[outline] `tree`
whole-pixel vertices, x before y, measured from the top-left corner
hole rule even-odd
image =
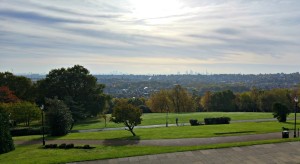
[[[255,103],[248,92],[243,92],[245,93],[238,94],[236,98],[236,102],[238,109],[238,111],[249,112],[253,112],[255,111],[256,105]]]
[[[14,94],[7,86],[1,86],[0,89],[0,102],[5,103],[12,103],[20,101],[18,97],[15,95]]]
[[[12,138],[10,134],[9,124],[9,120],[8,116],[4,111],[4,110],[0,105],[0,154],[6,153],[15,149],[14,144]]]
[[[36,94],[35,96],[34,86],[31,80],[30,79],[23,76],[16,76],[9,72],[0,72],[0,86],[6,86],[12,91],[13,91],[16,96],[21,99],[24,100],[33,102],[35,98]]]
[[[160,90],[159,92],[152,94],[150,98],[148,99],[147,104],[150,108],[152,112],[159,112],[161,113],[169,111],[171,103],[171,102],[168,95],[169,95],[167,90]]]
[[[234,99],[235,101],[235,96],[233,92],[229,90],[227,90],[225,91],[217,92],[213,93],[210,100],[211,102],[211,108],[215,111],[221,111],[225,112],[234,111],[235,109],[235,104]]]
[[[70,111],[64,102],[55,98],[53,99],[46,99],[45,108],[45,114],[46,122],[49,127],[51,135],[54,136],[62,136],[68,134],[69,131],[72,126],[73,122],[72,116]]]
[[[139,108],[134,106],[134,105],[128,103],[127,101],[123,100],[119,100],[113,110],[112,116],[111,117],[111,121],[115,122],[116,123],[122,123],[128,128],[127,130],[131,132],[133,136],[137,136],[136,135],[133,131],[134,127],[141,123],[142,119],[141,116],[142,114]]]
[[[52,99],[56,97],[61,100],[64,100],[67,105],[70,109],[74,118],[79,119],[84,118],[88,116],[95,116],[101,112],[105,106],[106,96],[103,92],[105,86],[102,84],[98,84],[96,78],[90,74],[88,70],[82,66],[78,65],[66,69],[64,68],[51,70],[46,76],[46,78],[39,81],[38,80],[39,102],[43,103],[45,97],[48,98],[52,98]]]
[[[173,89],[169,92],[169,99],[171,100],[173,109],[176,113],[183,112],[187,112],[196,111],[193,108],[193,103],[191,95],[187,92],[187,90],[183,88],[179,85],[175,85]]]
[[[10,103],[4,104],[0,104],[0,106],[4,107],[6,109],[7,113],[10,113],[10,119],[16,122],[17,123],[23,123],[27,126],[29,127],[31,122],[35,120],[39,120],[40,118],[40,114],[41,112],[39,108],[36,104],[29,102],[22,101],[24,102]]]
[[[277,118],[279,122],[286,122],[286,119],[287,117],[290,113],[290,111],[287,106],[281,103],[275,102],[277,103],[274,103],[272,108],[273,110],[273,114],[274,118]]]
[[[212,93],[209,91],[205,92],[205,95],[201,98],[200,103],[203,107],[205,112],[213,111],[212,105],[211,103]]]

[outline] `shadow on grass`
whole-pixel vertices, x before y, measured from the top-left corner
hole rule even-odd
[[[138,136],[132,136],[128,137],[123,137],[119,138],[107,139],[103,141],[103,145],[108,146],[120,146],[131,145],[135,145],[139,143],[140,141],[140,137]]]
[[[231,132],[217,133],[213,133],[216,135],[221,135],[234,134],[238,134],[249,133],[253,133],[257,131],[239,131],[237,132]]]

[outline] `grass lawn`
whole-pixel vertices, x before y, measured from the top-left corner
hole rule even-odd
[[[29,164],[30,163],[40,163],[38,164],[47,163],[65,163],[70,162],[91,160],[104,159],[125,157],[165,153],[185,151],[194,150],[199,150],[217,148],[224,148],[238,146],[246,146],[259,144],[274,143],[293,141],[299,141],[299,139],[279,139],[275,140],[257,141],[235,143],[217,144],[213,145],[197,146],[98,146],[94,149],[87,150],[73,149],[64,150],[60,149],[42,149],[39,145],[21,146],[17,146],[15,150],[11,152],[4,154],[0,155],[0,163],[10,164],[15,163]]]
[[[179,123],[188,123],[190,119],[196,119],[201,122],[203,122],[204,118],[211,117],[230,117],[232,121],[233,120],[247,120],[262,119],[266,119],[273,118],[273,117],[272,113],[254,112],[197,112],[193,113],[182,113],[178,114],[174,113],[169,113],[168,118],[168,123],[171,124],[175,124],[175,119],[177,118],[179,119]],[[141,126],[146,125],[152,125],[165,124],[166,122],[166,113],[145,113],[147,114],[143,114],[142,118],[143,120]],[[73,129],[75,130],[90,129],[95,129],[104,128],[104,120],[100,118],[94,118],[79,122],[75,125]],[[112,122],[107,122],[107,126],[108,128],[119,127],[123,127],[123,125],[121,124],[116,124]],[[107,116],[110,117],[110,115]]]
[[[125,130],[105,131],[98,132],[76,133],[69,133],[68,135],[60,137],[47,137],[47,139],[94,139],[98,140],[113,139],[138,139],[142,140],[149,139],[164,139],[187,138],[200,138],[222,136],[242,135],[249,134],[255,134],[275,132],[280,132],[282,127],[293,128],[293,121],[289,121],[286,123],[281,123],[273,121],[274,122],[249,122],[237,123],[218,125],[210,125],[192,126],[166,127],[155,128],[139,129],[134,129],[134,130],[138,137],[132,137],[131,133]],[[14,140],[29,140],[42,138],[39,134],[38,136],[28,136],[14,137]],[[300,125],[300,123],[298,123],[298,128]]]

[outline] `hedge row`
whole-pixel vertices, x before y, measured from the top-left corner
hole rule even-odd
[[[68,144],[63,143],[59,145],[55,144],[48,144],[43,147],[46,149],[58,149],[56,148],[61,149],[73,149],[71,148],[80,149],[92,149],[96,147],[91,147],[90,145],[78,146],[74,146],[74,145],[73,143],[69,144]]]
[[[229,124],[231,119],[228,117],[219,117],[215,118],[205,118],[204,121],[206,125],[215,124]]]
[[[42,135],[43,131],[42,132],[42,127],[38,128],[21,128],[11,129],[10,132],[12,136],[20,136],[35,135]],[[49,130],[49,128],[45,127],[44,132],[44,134],[48,134]]]

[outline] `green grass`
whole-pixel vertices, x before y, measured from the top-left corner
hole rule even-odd
[[[96,132],[78,133],[69,133],[68,135],[60,137],[47,137],[47,139],[93,139],[98,140],[115,139],[137,139],[143,140],[150,139],[164,139],[187,138],[201,138],[221,136],[243,135],[248,134],[257,134],[275,132],[280,132],[283,126],[292,129],[293,127],[293,122],[289,121],[286,123],[281,123],[273,121],[274,122],[249,122],[237,123],[218,125],[213,125],[191,126],[167,127],[156,128],[138,129],[134,129],[135,133],[137,134],[137,138],[132,137],[131,133],[125,130],[107,131]],[[40,139],[41,136],[24,136],[20,137],[14,137],[14,140],[25,140]],[[300,123],[298,123],[298,128],[300,125]]]
[[[134,156],[155,154],[186,151],[197,150],[233,147],[240,146],[247,146],[260,144],[275,143],[285,142],[292,141],[299,141],[299,139],[279,139],[275,140],[255,141],[247,142],[231,143],[197,146],[98,146],[94,149],[89,150],[71,149],[66,150],[58,149],[41,149],[41,147],[37,145],[23,146],[17,146],[15,151],[0,155],[0,163],[10,164],[15,163],[29,164],[30,163],[65,163],[70,162],[91,160],[104,159],[117,158]]]
[[[177,118],[179,119],[179,123],[188,123],[190,119],[196,119],[201,122],[203,122],[204,118],[211,117],[230,117],[232,121],[241,120],[247,120],[262,119],[266,119],[273,118],[273,117],[272,113],[252,112],[246,112],[248,113],[242,112],[197,112],[195,113],[182,113],[178,114],[174,113],[169,113],[168,118],[168,123],[171,124],[175,124],[175,119]],[[143,114],[142,118],[143,120],[141,126],[146,125],[152,125],[165,124],[166,122],[166,113],[146,113],[148,114]],[[79,122],[75,125],[73,129],[75,130],[90,129],[95,129],[104,128],[104,120],[100,118],[92,118],[87,120]],[[107,127],[110,128],[119,127],[123,127],[123,125],[121,124],[116,124],[112,122],[107,122]],[[107,116],[110,117],[110,115]]]

